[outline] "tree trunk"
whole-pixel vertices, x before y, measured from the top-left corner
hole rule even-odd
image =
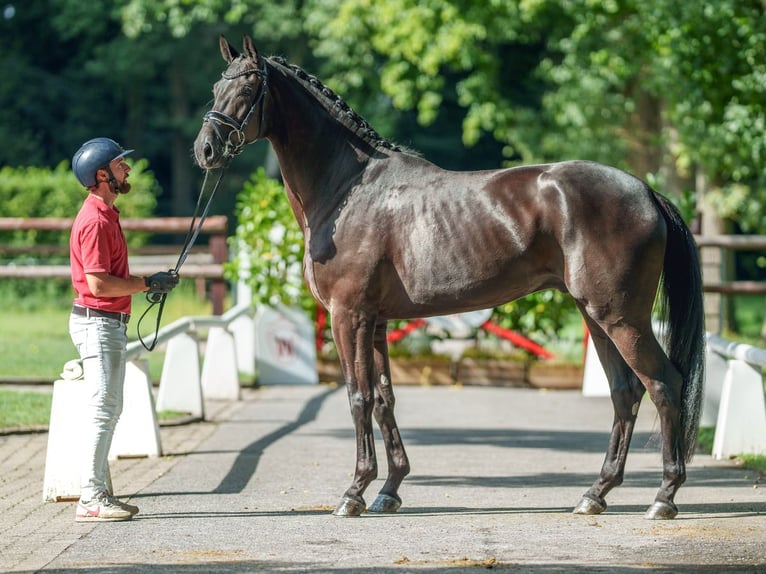
[[[734,311],[734,301],[732,297],[714,293],[705,293],[705,302],[706,327],[709,332],[720,333],[724,328],[736,332],[738,328]],[[709,183],[702,169],[697,168],[695,178],[698,208],[700,215],[700,233],[705,236],[726,234],[731,231],[730,224],[718,216],[705,199],[705,195],[710,190]],[[701,250],[701,260],[703,275],[703,284],[713,284],[734,279],[734,258],[732,253],[725,249],[719,248],[709,248]]]

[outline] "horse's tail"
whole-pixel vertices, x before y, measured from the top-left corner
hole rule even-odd
[[[655,192],[653,196],[667,224],[668,231],[659,308],[665,329],[663,335],[665,349],[671,361],[683,377],[681,412],[681,425],[687,463],[692,458],[695,448],[704,390],[705,334],[702,279],[697,246],[690,230],[683,220],[677,208],[666,198]]]

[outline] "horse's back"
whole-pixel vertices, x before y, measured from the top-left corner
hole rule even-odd
[[[340,276],[366,277],[385,316],[396,316],[437,314],[495,306],[540,289],[553,287],[587,300],[593,285],[619,285],[629,281],[630,263],[647,253],[645,247],[651,244],[651,254],[664,248],[664,226],[645,183],[619,170],[591,162],[564,162],[476,172],[454,172],[441,169],[420,158],[403,154],[377,164],[348,197],[342,209],[335,214],[330,235],[338,254],[325,270],[328,283]]]

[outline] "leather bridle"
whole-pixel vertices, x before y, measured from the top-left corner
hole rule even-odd
[[[244,132],[256,109],[260,104],[260,115],[259,134],[264,124],[265,114],[265,96],[268,91],[267,81],[268,75],[268,69],[264,60],[262,68],[249,68],[233,74],[222,73],[222,78],[228,80],[252,74],[257,75],[261,80],[259,93],[252,103],[248,112],[241,122],[224,113],[213,110],[207,112],[203,117],[203,123],[208,122],[214,130],[222,148],[222,153],[224,157],[230,158],[239,154],[247,143]],[[230,128],[227,134],[221,130],[225,127]],[[253,141],[260,138],[256,137]]]

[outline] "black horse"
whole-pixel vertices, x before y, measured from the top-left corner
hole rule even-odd
[[[574,510],[579,514],[598,514],[606,509],[605,495],[623,480],[624,467],[641,398],[647,390],[660,415],[663,468],[662,483],[646,518],[667,520],[677,515],[674,496],[686,477],[685,465],[694,451],[703,388],[704,328],[700,266],[693,237],[674,206],[639,179],[614,168],[590,162],[576,161],[479,172],[451,172],[384,140],[338,96],[311,75],[281,59],[261,57],[247,35],[241,55],[222,36],[219,47],[228,66],[213,88],[214,100],[194,144],[196,161],[203,169],[219,168],[251,142],[266,137],[277,154],[288,198],[305,238],[304,275],[314,297],[329,311],[356,432],[357,455],[354,478],[335,511],[336,516],[357,516],[365,510],[364,491],[378,474],[371,418],[373,414],[382,432],[388,460],[388,477],[369,512],[394,512],[400,507],[399,487],[410,468],[395,417],[386,336],[386,320],[447,314],[493,307],[541,289],[554,288],[570,293],[585,319],[609,379],[615,416],[605,460],[599,477]],[[652,312],[658,289],[665,328],[662,347],[652,331]]]

